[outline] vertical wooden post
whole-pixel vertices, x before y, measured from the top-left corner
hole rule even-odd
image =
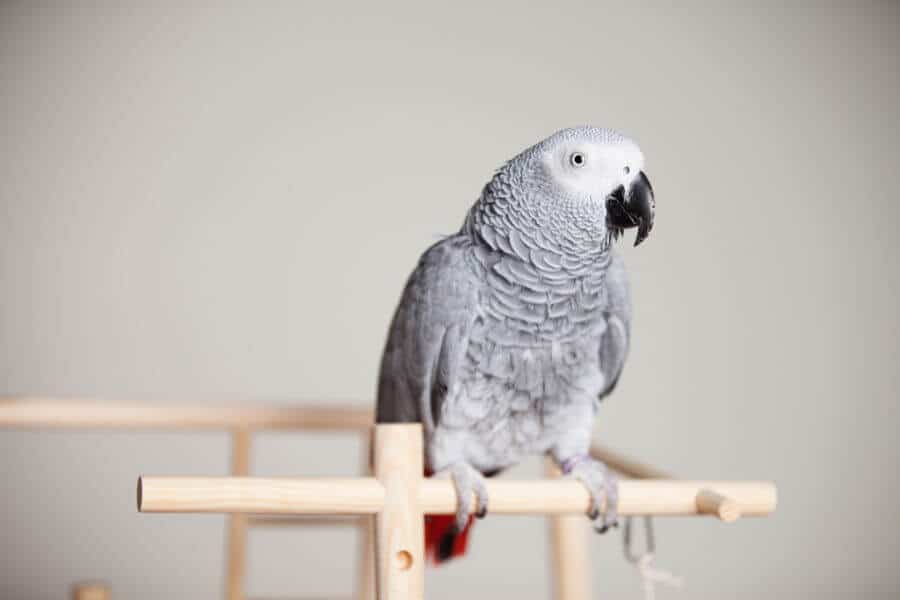
[[[375,516],[376,587],[378,600],[422,600],[424,595],[424,517],[418,501],[418,487],[423,475],[423,447],[421,424],[380,424],[375,426],[374,453],[374,466],[375,476],[385,488],[385,501],[383,510]]]
[[[578,515],[555,515],[549,517],[551,561],[552,569],[551,576],[554,588],[554,599],[559,600],[591,600],[591,575],[589,555],[588,528],[586,517]],[[556,477],[560,475],[559,469],[548,459],[546,469],[548,476]]]
[[[78,583],[72,586],[72,600],[111,600],[111,592],[109,587],[102,583]]]
[[[247,515],[241,514],[230,514],[228,518],[228,548],[227,579],[226,600],[244,600],[244,588],[246,573]],[[235,476],[249,476],[251,433],[246,429],[237,429],[232,432],[232,455],[231,474]]]
[[[358,567],[355,596],[359,600],[375,600],[375,565],[374,542],[374,517],[365,514],[361,519],[358,542],[359,546]],[[361,471],[363,475],[368,476],[372,474],[372,441],[373,431],[369,430],[360,435],[361,455]]]

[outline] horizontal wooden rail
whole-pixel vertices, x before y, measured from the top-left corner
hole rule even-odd
[[[610,468],[626,477],[638,479],[675,479],[663,471],[629,458],[603,446],[595,443],[591,448],[591,455],[598,460],[602,461]],[[713,515],[725,522],[734,522],[744,514],[739,504],[729,497],[719,492],[708,489],[700,489],[697,494],[695,500],[699,513]]]
[[[384,488],[375,478],[299,478],[201,477],[141,477],[138,481],[137,500],[138,510],[142,512],[289,514],[332,515],[373,514],[379,511],[384,502]]]
[[[373,411],[367,407],[304,404],[284,405],[237,405],[109,402],[93,400],[47,398],[0,398],[0,427],[31,428],[142,429],[197,430],[230,430],[234,429],[265,430],[318,430],[322,431],[367,430],[374,424]]]
[[[339,479],[288,479],[221,477],[142,477],[138,483],[138,509],[143,512],[295,514],[340,515],[377,513],[383,508],[385,493],[382,484],[374,478]],[[702,490],[709,490],[733,500],[744,516],[766,516],[775,510],[776,490],[773,483],[761,481],[751,482],[655,480],[625,480],[620,482],[619,511],[621,515],[698,515],[707,513],[698,507],[697,496]],[[575,514],[588,512],[589,496],[584,486],[576,480],[487,480],[491,514]],[[418,485],[418,503],[425,514],[452,514],[456,508],[456,496],[449,480],[424,479]]]
[[[663,471],[627,457],[595,442],[590,449],[591,456],[601,461],[611,469],[629,478],[644,479],[674,479],[672,476]]]
[[[362,527],[366,522],[362,515],[353,515],[349,516],[341,515],[332,516],[300,515],[251,515],[248,519],[248,525],[258,527],[306,526],[311,527]]]

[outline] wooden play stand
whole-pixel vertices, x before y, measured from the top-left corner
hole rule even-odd
[[[231,477],[140,477],[137,492],[138,510],[144,513],[220,513],[229,514],[227,600],[244,600],[247,527],[293,525],[358,527],[362,537],[356,596],[364,599],[399,600],[424,598],[424,514],[454,514],[457,500],[450,481],[423,478],[423,442],[420,424],[372,424],[372,411],[363,408],[303,405],[289,407],[148,405],[45,399],[11,399],[0,402],[0,427],[51,428],[198,430],[227,430],[233,432]],[[623,517],[640,515],[679,516],[710,515],[728,523],[744,516],[768,516],[776,507],[776,488],[770,481],[693,481],[672,479],[664,473],[595,445],[591,454],[627,478],[620,482],[619,512]],[[554,468],[548,467],[549,478],[538,480],[487,480],[491,514],[542,514],[551,517],[551,554],[557,600],[586,600],[591,597],[588,543],[589,526],[584,516],[589,507],[589,494],[579,481],[558,478]],[[368,474],[370,438],[373,476],[351,478],[249,478],[252,432],[268,430],[349,431],[363,437],[363,469]],[[77,587],[73,596],[81,600],[97,597],[107,600],[110,596],[78,596]]]

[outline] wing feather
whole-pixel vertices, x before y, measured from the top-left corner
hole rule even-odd
[[[442,404],[459,376],[459,366],[467,348],[469,332],[476,316],[481,282],[476,274],[471,239],[458,235],[446,238],[428,249],[409,278],[395,313],[388,335],[382,359],[377,396],[376,422],[421,422],[429,429],[433,429],[439,417]]]
[[[599,395],[598,400],[602,400],[614,389],[618,382],[628,353],[630,342],[632,310],[630,288],[622,259],[619,254],[614,254],[607,272],[606,285],[609,300],[605,314],[607,322],[607,326],[600,340],[599,354],[600,368],[605,377],[606,385]]]

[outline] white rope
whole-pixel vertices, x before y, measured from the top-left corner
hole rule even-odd
[[[645,600],[655,600],[655,585],[660,584],[675,587],[681,587],[683,583],[683,578],[665,570],[658,568],[653,565],[655,549],[655,539],[652,520],[649,516],[644,518],[645,550],[641,553],[636,553],[633,548],[632,539],[632,517],[626,518],[623,536],[624,553],[627,560],[634,564],[640,576]]]
[[[635,564],[641,579],[645,600],[655,600],[656,595],[655,590],[655,585],[660,584],[676,588],[683,586],[683,578],[672,573],[654,566],[653,561],[654,557],[652,553],[646,553],[641,556]]]

